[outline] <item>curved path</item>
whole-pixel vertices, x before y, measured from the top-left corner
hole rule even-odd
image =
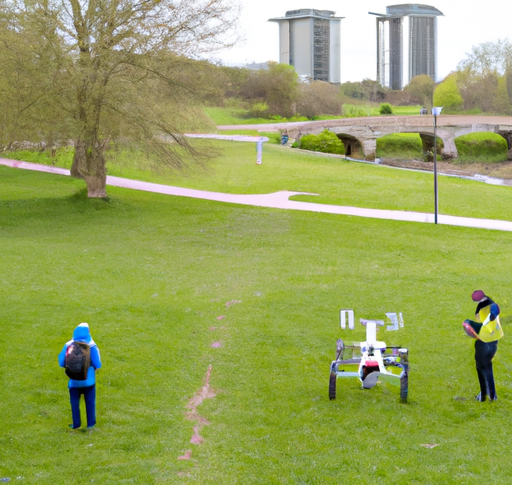
[[[281,191],[269,194],[243,195],[197,190],[140,181],[111,176],[107,176],[107,185],[156,193],[236,204],[281,209],[296,210],[353,216],[413,222],[434,223],[434,214],[417,212],[359,208],[355,207],[319,204],[309,202],[291,201],[290,197],[296,195],[317,195],[301,192]],[[438,220],[439,224],[508,231],[512,231],[512,222],[508,221],[451,216],[438,214]],[[16,168],[70,176],[70,170],[20,161],[4,159],[0,159],[0,165]]]

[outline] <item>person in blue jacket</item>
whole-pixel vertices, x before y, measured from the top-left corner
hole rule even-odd
[[[73,335],[73,339],[67,342],[64,346],[58,357],[58,362],[61,367],[65,367],[65,362],[66,350],[74,341],[87,343],[90,347],[90,366],[87,373],[87,379],[82,381],[70,379],[68,384],[72,414],[73,423],[69,425],[72,429],[80,428],[81,424],[80,409],[80,396],[84,395],[87,419],[87,428],[92,429],[96,423],[96,395],[95,376],[96,370],[101,368],[101,362],[99,349],[90,334],[88,323],[82,323],[75,328]]]

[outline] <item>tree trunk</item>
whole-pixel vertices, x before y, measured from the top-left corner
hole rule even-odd
[[[86,183],[88,192],[88,198],[107,198],[106,187],[106,173],[103,177],[99,176],[85,176],[84,179]]]
[[[103,198],[107,197],[106,190],[106,172],[104,152],[106,145],[101,143],[97,140],[88,142],[79,139],[75,143],[75,151],[73,163],[71,170],[71,175],[77,178],[82,178],[86,183],[89,198]]]

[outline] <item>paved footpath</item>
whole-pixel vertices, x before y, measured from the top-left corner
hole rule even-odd
[[[107,185],[112,186],[183,197],[187,197],[236,204],[280,209],[295,210],[372,218],[413,222],[434,223],[434,214],[417,212],[389,210],[372,209],[294,201],[288,200],[293,195],[317,195],[303,192],[281,191],[269,194],[243,195],[197,190],[133,180],[111,176],[107,176]],[[438,214],[438,224],[460,226],[507,231],[512,231],[512,221],[470,218]],[[39,171],[70,176],[70,171],[66,169],[0,158],[0,165],[22,169]]]

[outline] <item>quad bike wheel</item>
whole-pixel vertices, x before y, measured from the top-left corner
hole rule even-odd
[[[336,391],[337,377],[336,373],[332,372],[330,373],[329,384],[329,399],[331,400],[335,400],[336,398]]]
[[[402,402],[407,402],[408,392],[408,373],[406,372],[400,379],[400,398]]]

